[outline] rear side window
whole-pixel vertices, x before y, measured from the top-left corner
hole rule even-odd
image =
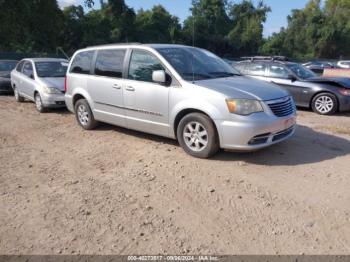
[[[152,54],[148,52],[140,50],[134,50],[131,56],[129,69],[128,78],[129,79],[148,82],[153,82],[152,79],[152,75],[153,71],[161,70],[165,70],[160,61]]]
[[[23,64],[24,66],[25,61],[21,61],[18,65],[17,64],[16,71],[21,72],[22,72]]]
[[[262,63],[247,63],[245,69],[245,74],[256,76],[265,76],[266,64]]]
[[[95,74],[97,75],[111,77],[122,78],[123,65],[125,56],[126,50],[120,50],[117,49],[113,50],[102,50],[98,51],[95,68]]]
[[[81,52],[76,55],[72,63],[70,70],[71,73],[88,74],[90,73],[91,64],[93,57],[94,51],[84,51],[86,52]]]
[[[280,78],[288,78],[289,74],[288,70],[282,65],[274,64],[270,66],[270,72],[269,76],[271,77]]]

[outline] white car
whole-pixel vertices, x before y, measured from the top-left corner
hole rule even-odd
[[[350,61],[348,60],[346,61],[340,61],[336,64],[341,68],[348,69],[350,68]]]
[[[27,99],[35,102],[36,108],[40,112],[45,112],[47,108],[65,107],[64,85],[64,81],[68,65],[68,61],[64,59],[50,58],[31,58],[29,59],[24,59],[19,62],[17,66],[11,73],[11,85],[14,91],[16,101],[22,102]]]

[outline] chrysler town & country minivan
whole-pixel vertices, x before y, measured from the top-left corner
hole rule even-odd
[[[148,44],[113,44],[88,48],[77,51],[72,58],[69,65],[65,83],[65,100],[68,109],[74,113],[80,126],[87,130],[95,128],[99,121],[131,129],[176,139],[186,152],[196,157],[205,158],[212,156],[221,148],[238,151],[251,151],[263,148],[282,141],[292,136],[296,123],[296,111],[294,102],[287,92],[272,84],[248,78],[241,75],[220,58],[206,50],[182,45]]]

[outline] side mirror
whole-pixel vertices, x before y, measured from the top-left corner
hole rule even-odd
[[[164,70],[155,70],[157,71],[153,71],[152,76],[152,81],[156,83],[162,84],[166,84],[167,80],[166,74]]]
[[[292,74],[288,76],[288,80],[289,79],[293,82],[294,82],[298,79],[293,75]]]

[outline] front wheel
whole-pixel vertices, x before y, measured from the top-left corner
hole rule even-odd
[[[36,93],[34,98],[35,102],[35,106],[38,112],[42,113],[46,112],[46,108],[43,105],[41,97],[39,93]]]
[[[218,137],[217,132],[211,119],[207,116],[201,113],[190,113],[181,119],[177,129],[177,136],[179,143],[184,150],[189,154],[195,157],[202,158],[208,158],[212,156],[219,151],[219,141]]]
[[[312,103],[312,107],[313,111],[319,114],[324,115],[331,115],[335,113],[337,111],[338,107],[338,101],[335,95],[334,95],[330,93],[320,93],[313,98]]]
[[[78,122],[80,126],[86,130],[90,130],[95,128],[97,126],[98,122],[95,120],[90,107],[86,99],[81,99],[77,101],[75,105],[75,115]]]
[[[18,102],[24,102],[24,98],[20,95],[17,89],[17,87],[14,87],[14,92],[15,100]]]

